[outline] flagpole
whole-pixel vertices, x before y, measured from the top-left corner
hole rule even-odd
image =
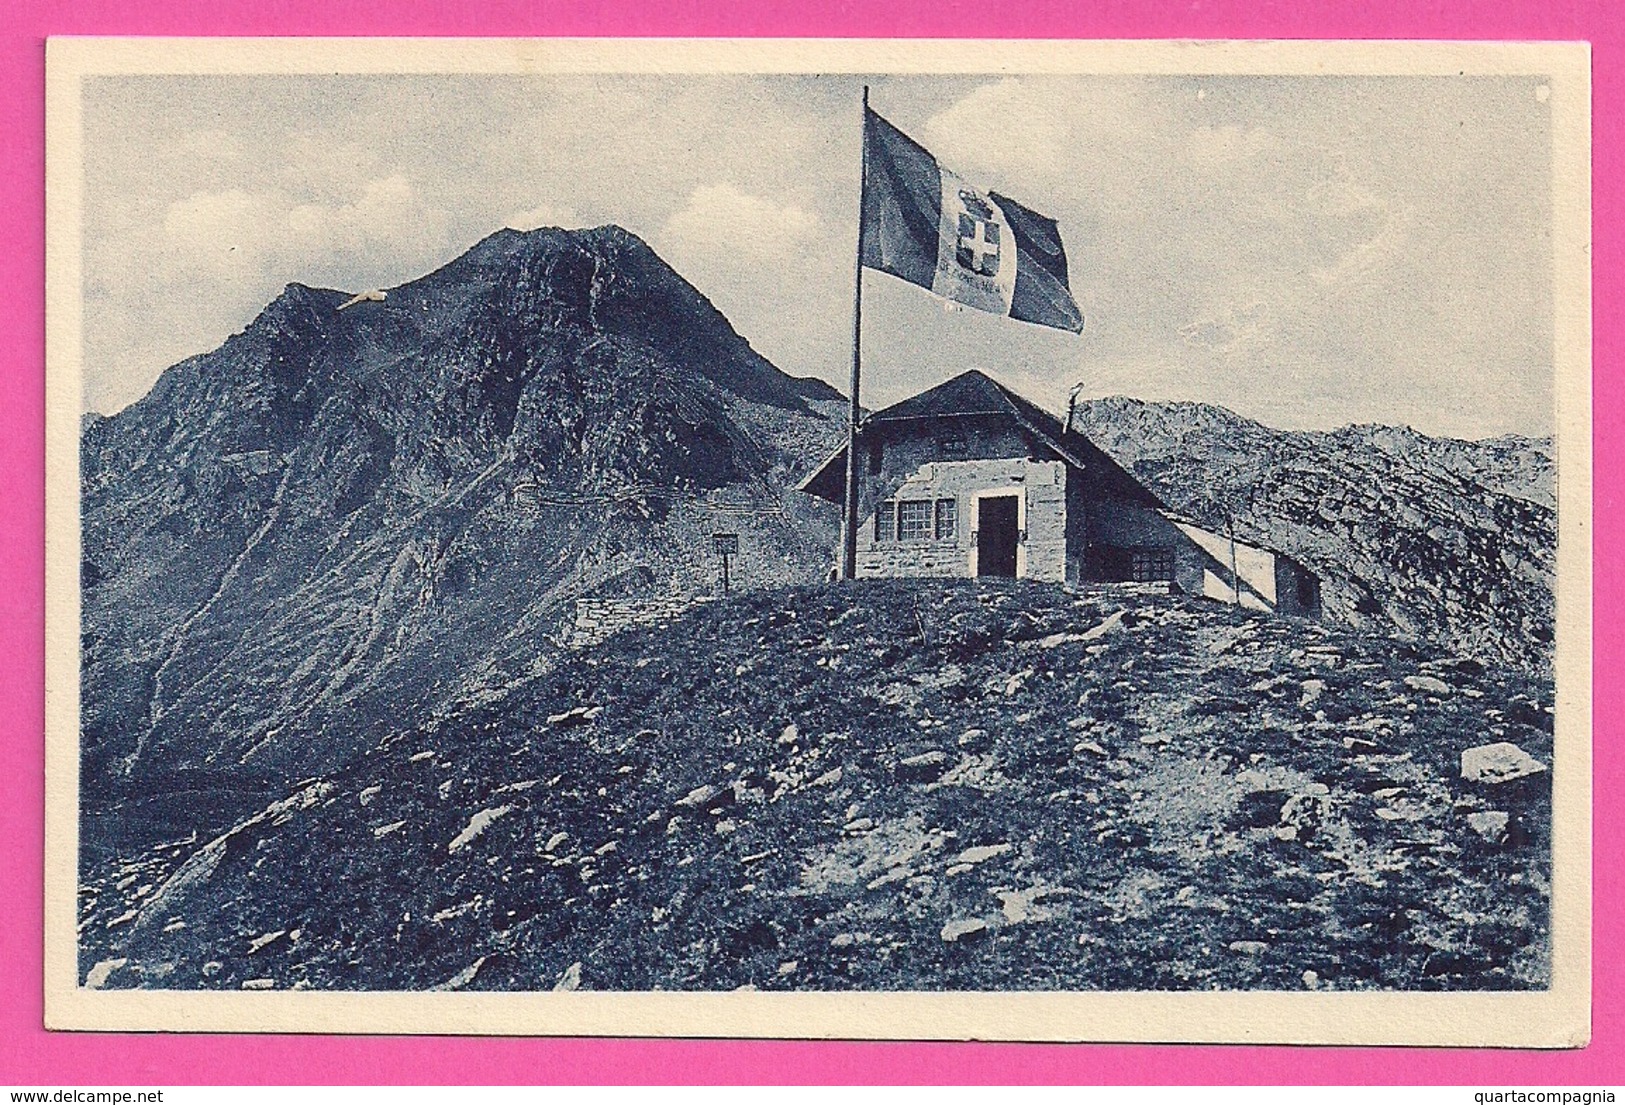
[[[842,536],[841,576],[845,579],[856,578],[857,527],[859,520],[858,487],[858,432],[861,413],[860,396],[862,315],[862,273],[865,242],[864,195],[866,188],[866,156],[868,100],[869,88],[866,83],[862,90],[862,121],[860,154],[859,225],[855,268],[852,355],[851,363],[849,428]]]

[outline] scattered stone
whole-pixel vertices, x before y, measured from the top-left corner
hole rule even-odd
[[[359,804],[364,807],[370,805],[372,801],[382,790],[382,785],[374,785],[363,789],[358,795]]]
[[[1305,970],[1302,974],[1302,980],[1305,987],[1309,989],[1318,989],[1319,981],[1318,973],[1312,970]]]
[[[482,810],[474,814],[461,832],[449,842],[447,849],[448,853],[455,853],[481,835],[490,824],[510,812],[514,807],[506,804],[501,806]]]
[[[843,768],[837,767],[824,773],[813,780],[811,785],[816,786],[821,786],[832,785],[840,781],[843,775]]]
[[[1321,697],[1327,687],[1325,681],[1318,679],[1310,679],[1303,682],[1302,687],[1302,696],[1300,700],[1300,707],[1308,707]]]
[[[113,972],[126,965],[128,961],[125,957],[103,960],[95,964],[87,974],[84,984],[85,989],[95,990],[104,987]]]
[[[940,750],[933,750],[900,760],[894,769],[895,778],[900,782],[917,783],[928,783],[940,777],[946,768],[947,754]]]
[[[786,746],[791,746],[797,743],[799,736],[799,730],[796,724],[792,723],[784,727],[778,739],[778,744]]]
[[[431,987],[431,991],[452,991],[462,989],[472,982],[486,962],[488,957],[482,955],[466,968],[453,977]]]
[[[1236,940],[1227,945],[1230,951],[1245,955],[1260,955],[1267,951],[1270,945],[1265,942],[1253,940]]]
[[[256,978],[246,980],[241,983],[241,989],[246,990],[269,990],[275,988],[275,980],[270,978]]]
[[[276,930],[261,935],[252,939],[249,944],[248,954],[252,955],[285,935],[286,930]]]
[[[1466,819],[1470,827],[1480,836],[1492,844],[1502,844],[1508,839],[1510,818],[1508,813],[1501,811],[1481,811],[1468,814]]]
[[[979,846],[966,849],[957,856],[956,863],[973,865],[1006,853],[1012,850],[1012,845],[1008,843]]]
[[[1434,676],[1424,675],[1413,675],[1404,677],[1404,683],[1413,690],[1436,695],[1445,695],[1450,693],[1451,689],[1450,685]]]
[[[973,918],[954,920],[944,925],[941,931],[941,939],[946,942],[953,943],[985,936],[989,928],[985,921]]]
[[[569,834],[565,832],[561,831],[555,833],[547,842],[544,848],[545,851],[551,853],[556,852],[559,847],[568,842],[569,838]]]
[[[1465,749],[1461,754],[1461,775],[1466,781],[1495,784],[1507,782],[1544,772],[1548,769],[1518,746],[1509,742],[1499,742]]]
[[[1066,643],[1083,641],[1087,639],[1083,634],[1062,632],[1046,636],[1038,640],[1037,644],[1040,649],[1052,649]]]
[[[1051,920],[1054,916],[1053,911],[1038,904],[1041,900],[1058,892],[1048,887],[1037,886],[1022,890],[1000,890],[994,892],[1000,900],[1005,920],[1011,924]]]
[[[1124,611],[1118,611],[1109,616],[1101,623],[1079,635],[1077,640],[1084,641],[1091,641],[1101,638],[1121,625],[1124,615]]]
[[[1096,755],[1104,757],[1109,756],[1108,751],[1095,741],[1089,740],[1083,740],[1076,743],[1073,747],[1073,752],[1089,752]]]
[[[798,970],[799,964],[797,960],[788,960],[790,961],[781,962],[776,972],[781,976],[787,976],[793,974]]]
[[[952,876],[964,873],[974,869],[974,865],[969,863],[956,863],[947,867],[945,871],[945,875]]]
[[[424,750],[410,756],[408,762],[415,763],[423,761],[433,757],[436,754],[431,750]]]
[[[963,749],[974,752],[986,750],[991,744],[988,731],[981,728],[970,728],[960,735],[957,741],[958,746]]]
[[[680,807],[693,808],[700,808],[706,806],[723,793],[722,788],[714,785],[706,784],[692,790],[682,798],[678,799],[674,804]]]
[[[870,890],[877,890],[894,883],[903,881],[909,878],[913,873],[907,866],[901,866],[892,869],[883,875],[869,881],[865,887]]]
[[[553,988],[553,992],[568,992],[578,990],[581,983],[582,965],[579,960],[564,971],[560,978]]]
[[[546,720],[548,725],[563,727],[585,724],[596,719],[602,711],[602,706],[594,706],[590,707],[578,706],[560,713],[548,716]]]

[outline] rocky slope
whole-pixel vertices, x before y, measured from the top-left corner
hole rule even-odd
[[[1556,532],[1555,479],[1550,440],[1509,437],[1472,442],[1429,437],[1404,427],[1352,426],[1329,432],[1277,431],[1214,406],[1111,398],[1078,403],[1074,424],[1174,508],[1223,533],[1233,513],[1237,532],[1294,556],[1322,576],[1325,614],[1338,624],[1438,643],[1460,654],[1549,674],[1552,655]]]
[[[1199,599],[1023,583],[879,581],[833,587],[761,590],[690,611],[670,626],[628,631],[478,705],[386,738],[347,768],[308,779],[216,839],[178,840],[96,869],[81,888],[81,970],[89,985],[235,989],[318,988],[1528,988],[1548,983],[1549,775],[1493,784],[1463,779],[1461,753],[1473,746],[1507,741],[1549,764],[1552,704],[1537,679],[1423,647],[1240,610]]]
[[[820,579],[830,554],[836,519],[788,489],[841,431],[842,400],[824,384],[787,377],[754,352],[714,307],[631,233],[609,228],[497,233],[438,271],[353,305],[348,293],[291,285],[238,336],[167,371],[146,398],[112,417],[88,416],[83,427],[83,751],[88,847],[141,832],[142,821],[184,810],[206,824],[261,802],[293,778],[332,768],[392,729],[501,686],[546,656],[578,595],[620,590],[710,591],[716,576],[708,534],[719,529],[741,533],[737,578],[753,583]]]

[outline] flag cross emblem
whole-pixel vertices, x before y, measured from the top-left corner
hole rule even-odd
[[[981,276],[991,277],[999,273],[1001,246],[999,225],[993,221],[994,212],[990,205],[974,192],[961,189],[958,194],[964,209],[959,213],[956,259],[961,266]]]
[[[961,265],[980,275],[993,277],[998,272],[1000,256],[999,228],[997,224],[962,214],[959,219],[960,233],[958,242],[957,259]]]

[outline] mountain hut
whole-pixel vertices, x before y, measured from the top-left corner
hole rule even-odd
[[[1008,577],[1074,583],[1164,583],[1183,592],[1235,603],[1261,610],[1319,618],[1320,580],[1302,564],[1262,545],[1215,532],[1176,514],[1086,437],[981,372],[973,370],[864,418],[859,431],[857,576]],[[798,486],[801,491],[841,505],[845,498],[846,447],[844,443]]]

